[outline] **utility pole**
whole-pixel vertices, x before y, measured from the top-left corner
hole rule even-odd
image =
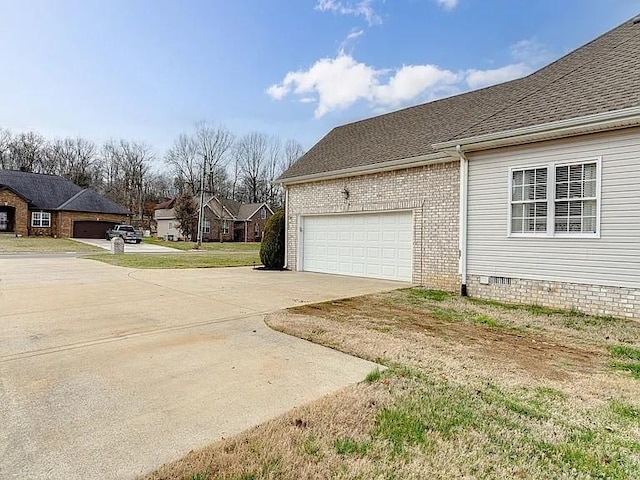
[[[199,246],[203,245],[202,244],[203,220],[204,212],[204,184],[206,172],[207,159],[205,156],[203,159],[203,165],[201,177],[200,188],[200,197],[198,218],[198,222],[197,245]]]

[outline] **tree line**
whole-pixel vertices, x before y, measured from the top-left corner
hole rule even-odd
[[[35,132],[14,133],[0,128],[0,169],[24,170],[30,172],[60,175],[83,187],[90,187],[131,211],[138,220],[148,220],[153,214],[153,208],[158,201],[185,193],[197,195],[202,191],[207,195],[213,195],[249,203],[266,202],[277,207],[283,203],[281,187],[274,180],[304,153],[302,146],[295,140],[282,141],[279,137],[257,132],[253,132],[237,137],[224,126],[200,122],[189,132],[178,135],[169,149],[161,157],[145,142],[126,140],[110,140],[101,145],[82,137],[49,139]]]

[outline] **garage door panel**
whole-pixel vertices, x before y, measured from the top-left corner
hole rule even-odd
[[[329,215],[304,217],[301,223],[303,227],[302,270],[400,280],[411,281],[412,267],[413,216],[411,212],[392,212],[386,213]]]
[[[73,221],[73,238],[92,238],[96,239],[101,238],[105,238],[107,230],[111,229],[116,224],[115,222],[93,221]]]

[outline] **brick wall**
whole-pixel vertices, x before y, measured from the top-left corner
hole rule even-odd
[[[273,215],[267,210],[267,219],[260,219],[260,211],[247,223],[247,242],[259,242],[262,240],[262,236],[265,229],[266,221]],[[258,229],[258,233],[256,237],[256,225]]]
[[[52,217],[56,217],[56,229],[52,231],[56,236],[69,238],[73,236],[73,221],[101,221],[119,223],[126,223],[127,217],[126,215],[107,214],[95,213],[63,211],[58,213],[58,215],[52,215]]]
[[[414,217],[413,282],[429,287],[455,291],[459,290],[458,255],[459,164],[454,162],[440,164],[348,178],[315,182],[289,186],[287,221],[289,226],[288,244],[288,268],[296,270],[298,217],[305,214],[359,212],[380,212],[394,210],[412,210]],[[345,200],[342,191],[346,188],[349,192],[349,199]]]
[[[469,295],[476,297],[495,300],[508,303],[523,304],[532,304],[554,308],[567,309],[573,309],[587,314],[620,317],[640,320],[640,288],[631,288],[603,286],[558,282],[521,279],[510,279],[510,284],[480,284],[480,276],[470,275],[467,282]]]
[[[30,216],[27,203],[20,197],[11,191],[6,189],[0,189],[0,206],[12,207],[15,209],[14,216],[14,230],[15,234],[20,235],[27,236],[30,220]]]

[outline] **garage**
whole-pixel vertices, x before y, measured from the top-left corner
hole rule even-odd
[[[361,214],[314,215],[302,217],[302,252],[301,264],[304,271],[376,278],[404,281],[412,281],[412,255],[413,217],[410,211]]]
[[[73,226],[73,238],[105,238],[107,230],[111,229],[116,223],[112,222],[96,221],[74,221]]]

